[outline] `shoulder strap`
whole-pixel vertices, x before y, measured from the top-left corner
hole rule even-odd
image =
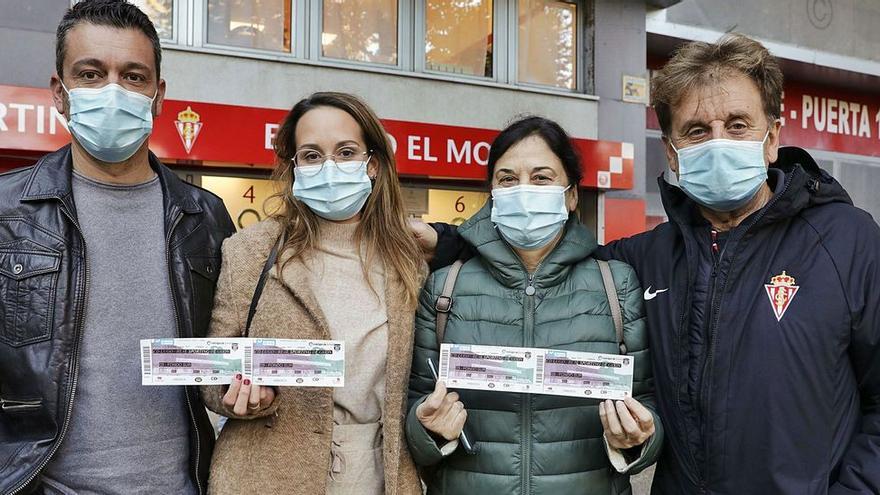
[[[627,349],[624,340],[624,330],[622,312],[619,300],[617,296],[617,291],[608,261],[596,260],[599,267],[610,308],[618,342],[621,354],[627,354]]]
[[[257,309],[258,303],[261,297],[266,281],[269,272],[276,261],[278,253],[284,239],[283,231],[274,245],[264,265],[252,298],[243,335],[243,337],[249,337],[249,333],[252,321]]]
[[[451,310],[453,302],[452,293],[461,268],[463,264],[463,260],[456,260],[450,267],[440,296],[437,299],[435,303],[436,316],[435,325],[438,347],[443,341],[444,336],[449,314]]]

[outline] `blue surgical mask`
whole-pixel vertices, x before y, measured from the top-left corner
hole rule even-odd
[[[109,84],[100,88],[76,88],[69,90],[62,85],[69,97],[69,115],[68,128],[77,141],[91,156],[102,162],[115,163],[127,160],[137,151],[152,132],[152,105],[156,95],[150,98],[139,93],[129,91],[116,84]]]
[[[566,206],[565,193],[569,187],[553,186],[520,185],[506,188],[499,187],[492,190],[492,199],[491,220],[495,225],[503,238],[513,246],[522,249],[535,249],[545,246],[559,234],[569,216],[569,212]]]
[[[372,191],[372,183],[366,172],[368,162],[343,162],[338,164],[332,160],[327,160],[321,165],[294,167],[293,195],[308,206],[315,214],[328,220],[337,221],[347,220],[359,213]]]
[[[764,157],[764,144],[769,134],[769,130],[762,141],[745,141],[725,139],[713,139],[697,145],[681,149],[672,148],[678,153],[678,186],[692,199],[699,204],[714,211],[727,212],[739,209],[750,201],[767,179],[767,168]]]

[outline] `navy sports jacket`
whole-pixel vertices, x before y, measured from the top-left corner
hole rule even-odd
[[[728,234],[717,256],[704,256],[708,226],[696,211],[695,204],[678,189],[661,181],[662,196],[670,220],[649,232],[609,244],[594,254],[624,261],[634,267],[644,288],[658,403],[667,441],[656,471],[653,494],[789,494],[794,495],[880,493],[880,233],[880,229],[868,214],[854,207],[841,185],[820,169],[804,150],[783,147],[770,171],[771,201]],[[435,265],[449,263],[456,254],[453,229],[435,226],[442,236]]]

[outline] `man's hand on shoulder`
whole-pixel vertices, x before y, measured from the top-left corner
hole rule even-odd
[[[438,235],[435,229],[426,223],[419,219],[412,218],[408,220],[409,230],[415,238],[422,251],[425,261],[429,263],[433,260],[437,246],[438,240]]]

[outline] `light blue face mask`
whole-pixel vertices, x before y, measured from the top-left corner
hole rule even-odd
[[[764,144],[769,134],[769,130],[762,141],[745,141],[725,139],[713,139],[700,144],[679,150],[672,146],[678,157],[678,186],[692,199],[699,204],[714,211],[727,212],[739,209],[750,201],[767,179],[767,168],[764,157]]]
[[[294,167],[293,195],[308,206],[315,214],[328,220],[341,221],[350,219],[359,213],[372,191],[372,183],[367,174],[367,161],[336,163],[332,160],[326,160],[323,165],[305,166]]]
[[[569,216],[565,200],[565,193],[569,187],[553,186],[520,185],[506,188],[499,187],[492,190],[492,199],[491,220],[496,226],[504,239],[513,246],[522,249],[535,249],[545,246],[555,238],[563,227]]]
[[[153,120],[152,113],[152,105],[156,95],[152,98],[127,90],[116,84],[109,84],[100,88],[76,88],[69,90],[61,84],[68,95],[69,105],[69,113],[68,128],[77,141],[91,156],[102,162],[115,163],[127,160],[138,150],[151,133]]]

